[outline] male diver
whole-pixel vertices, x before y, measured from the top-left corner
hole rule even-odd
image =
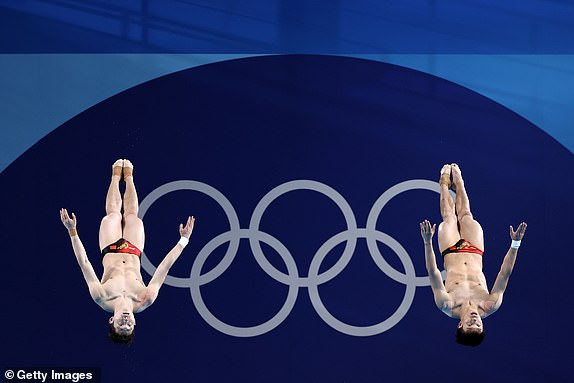
[[[441,169],[440,182],[440,209],[443,221],[438,227],[438,244],[443,256],[446,275],[444,285],[436,260],[432,245],[432,240],[436,225],[431,225],[427,219],[420,224],[421,233],[424,243],[426,265],[435,302],[438,308],[451,317],[460,319],[456,336],[457,342],[465,345],[476,346],[480,344],[485,336],[482,319],[495,312],[500,307],[507,284],[515,263],[518,250],[527,226],[523,221],[515,231],[510,225],[510,236],[512,241],[490,293],[482,270],[484,246],[483,230],[480,225],[473,217],[461,172],[457,164],[446,165]],[[449,189],[453,184],[456,191],[456,201],[450,196]]]
[[[66,209],[60,209],[61,221],[68,230],[75,255],[88,286],[91,297],[100,307],[109,312],[113,312],[113,316],[109,318],[109,334],[112,341],[119,343],[131,343],[136,323],[134,314],[143,311],[153,303],[171,267],[181,254],[188,242],[194,227],[194,217],[188,217],[186,225],[179,225],[180,240],[158,266],[147,287],[143,281],[140,270],[140,257],[144,247],[145,237],[143,221],[137,216],[139,205],[133,178],[133,166],[130,161],[120,159],[113,164],[111,181],[106,198],[106,215],[101,221],[99,233],[99,243],[104,271],[100,282],[97,277],[92,266],[87,257],[86,252],[76,230],[77,222],[74,212],[70,217]],[[122,201],[119,185],[122,178],[125,183],[122,214]]]

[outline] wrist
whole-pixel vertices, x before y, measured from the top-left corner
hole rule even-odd
[[[521,244],[521,240],[512,240],[511,244],[511,248],[517,249],[519,248]]]
[[[77,233],[77,232],[76,228],[72,228],[68,230],[69,236],[71,237],[79,235]]]
[[[183,236],[181,236],[180,241],[179,239],[178,244],[182,246],[182,248],[185,248],[187,245],[189,241],[189,239]]]

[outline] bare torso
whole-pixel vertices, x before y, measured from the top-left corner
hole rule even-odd
[[[460,317],[460,310],[464,303],[471,302],[478,307],[479,315],[484,318],[493,312],[497,302],[493,301],[488,289],[485,276],[482,271],[482,255],[471,253],[448,253],[444,258],[444,264],[446,272],[445,287],[450,299],[448,303],[443,309],[446,314],[456,318]]]
[[[143,282],[140,270],[140,260],[136,255],[120,253],[109,253],[104,256],[103,261],[104,272],[101,281],[104,293],[101,299],[97,302],[105,311],[114,312],[114,301],[126,299],[133,301],[134,313],[137,313],[142,307],[147,289]]]

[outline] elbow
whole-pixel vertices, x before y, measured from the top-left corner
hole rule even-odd
[[[441,274],[439,270],[435,267],[433,268],[429,268],[427,269],[429,277],[432,280],[440,281],[443,279]]]
[[[82,255],[77,256],[77,260],[79,265],[82,266],[89,264],[90,264],[88,257],[84,254],[80,254]]]
[[[507,267],[503,267],[500,272],[500,275],[504,278],[508,279],[510,276],[512,272],[512,268]]]
[[[438,273],[438,269],[437,269],[436,265],[430,264],[427,263],[426,266],[427,271],[429,275],[430,276],[434,274]]]

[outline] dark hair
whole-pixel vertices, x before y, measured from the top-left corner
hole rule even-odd
[[[481,333],[475,332],[467,332],[463,331],[462,327],[458,327],[456,334],[456,339],[457,343],[468,346],[477,346],[481,344],[484,339],[485,335],[484,328]]]
[[[117,333],[112,322],[109,325],[109,338],[112,342],[120,344],[125,344],[129,345],[133,342],[135,331],[135,327],[133,330],[130,335],[125,335]]]

